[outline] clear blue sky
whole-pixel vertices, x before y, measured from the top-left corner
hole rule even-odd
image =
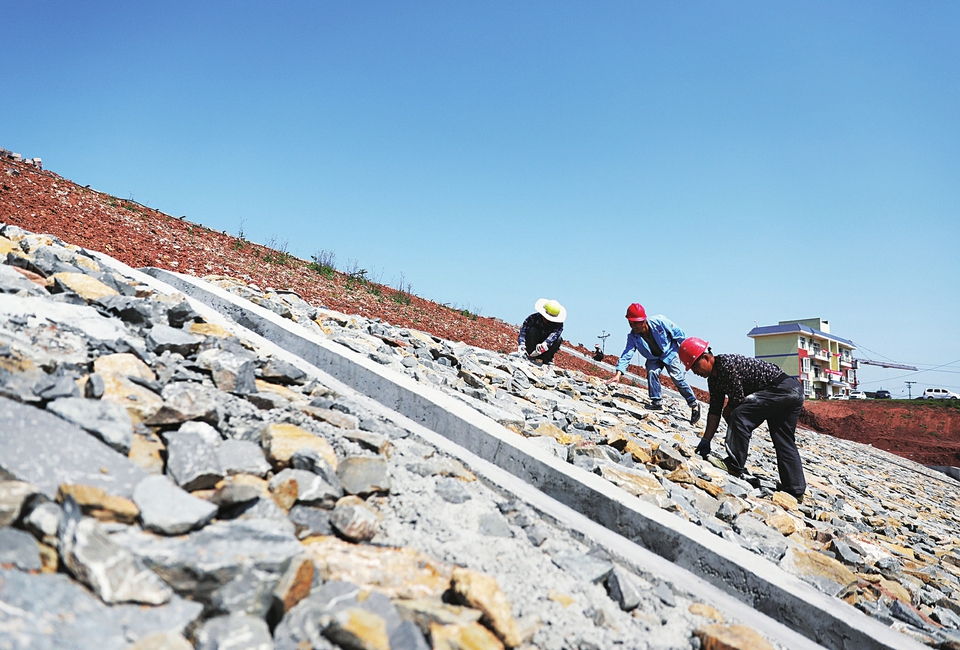
[[[862,369],[863,388],[905,391],[904,379],[960,390],[960,4],[953,2],[481,2],[221,2],[2,2],[3,64],[0,68],[0,147],[43,158],[45,166],[75,181],[213,227],[263,243],[273,238],[304,259],[322,249],[334,251],[341,269],[351,260],[391,285],[405,279],[419,295],[519,323],[540,296],[559,299],[569,310],[566,338],[591,345],[605,329],[608,352],[619,353],[627,329],[622,313],[635,300],[712,343],[715,350],[753,354],[750,328],[784,319],[823,317],[834,333],[862,345],[861,355],[945,369],[904,377],[901,371]]]

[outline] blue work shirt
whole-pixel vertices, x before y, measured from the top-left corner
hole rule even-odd
[[[644,358],[650,360],[657,359],[669,366],[674,357],[678,354],[679,346],[686,337],[685,333],[675,324],[663,315],[648,317],[647,321],[650,327],[650,335],[663,352],[659,355],[655,355],[641,335],[632,331],[628,334],[626,346],[618,361],[616,369],[621,373],[625,372],[635,352],[638,351]]]

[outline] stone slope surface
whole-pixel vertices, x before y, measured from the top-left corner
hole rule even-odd
[[[53,237],[0,225],[6,272],[0,278],[0,400],[0,564],[0,625],[12,647],[191,647],[362,648],[660,648],[699,647],[701,638],[720,638],[730,626],[705,624],[729,618],[655,575],[635,575],[545,519],[524,503],[503,497],[464,466],[363,405],[361,396],[328,388],[321,377],[274,356],[195,311],[182,295],[163,293],[102,265],[85,251]],[[429,351],[453,344],[418,333]],[[518,430],[528,416],[513,408]],[[291,312],[305,308],[288,294]],[[362,345],[351,333],[344,342]]]

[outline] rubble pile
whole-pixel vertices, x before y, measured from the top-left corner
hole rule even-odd
[[[756,431],[746,475],[738,479],[728,475],[694,454],[700,431],[687,423],[689,410],[676,393],[664,400],[664,412],[647,411],[641,390],[622,385],[612,392],[597,378],[442,339],[416,330],[309,305],[295,293],[250,285],[234,278],[210,275],[209,282],[294,321],[313,332],[453,396],[572,465],[597,474],[630,493],[761,556],[826,593],[852,604],[864,613],[921,642],[935,647],[960,643],[960,506],[956,482],[923,466],[876,449],[800,428],[797,435],[809,487],[803,503],[777,489],[776,456],[765,425]],[[723,454],[719,439],[713,451]]]
[[[730,638],[748,638],[749,647],[771,647],[754,632],[658,576],[632,573],[525,504],[493,490],[462,463],[423,442],[360,394],[332,387],[329,378],[253,340],[238,327],[201,315],[202,306],[104,267],[89,252],[51,237],[0,224],[0,520],[0,646],[16,648],[264,648],[293,649],[554,648],[696,648]],[[684,455],[691,430],[673,427],[675,417],[647,418],[630,390],[609,397],[591,380],[406,330],[313,308],[291,294],[270,294],[236,282],[235,292],[458,396],[580,465],[689,518],[715,521],[706,511],[738,507],[737,516],[711,524],[734,540],[760,539],[758,512],[774,511],[807,529],[805,514],[777,506],[762,490],[724,480]],[[896,602],[871,597],[874,585],[912,585],[919,559],[882,562],[901,582],[879,576],[853,593],[876,608],[875,615],[926,615],[912,606],[912,591]],[[923,595],[955,602],[938,564]],[[800,565],[813,535],[782,537]],[[711,501],[701,501],[684,477],[718,488]],[[878,501],[873,517],[887,517],[892,504]],[[943,634],[922,618],[911,629]],[[939,600],[929,603],[932,616],[945,616]],[[834,523],[817,522],[817,530],[838,530]]]

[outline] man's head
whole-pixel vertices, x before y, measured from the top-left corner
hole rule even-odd
[[[649,326],[647,323],[647,316],[644,307],[639,303],[633,303],[628,308],[626,314],[627,319],[633,332],[644,336],[649,334]]]
[[[646,320],[641,320],[639,321],[630,321],[630,327],[633,332],[642,336],[647,336],[650,332],[650,326]]]
[[[712,374],[714,367],[715,357],[712,353],[706,352],[699,357],[690,368],[696,375],[704,378],[708,377]]]
[[[682,341],[679,347],[679,357],[684,366],[688,370],[693,370],[698,376],[705,377],[709,376],[713,369],[713,356],[709,348],[709,343],[705,340],[694,337],[688,337]]]

